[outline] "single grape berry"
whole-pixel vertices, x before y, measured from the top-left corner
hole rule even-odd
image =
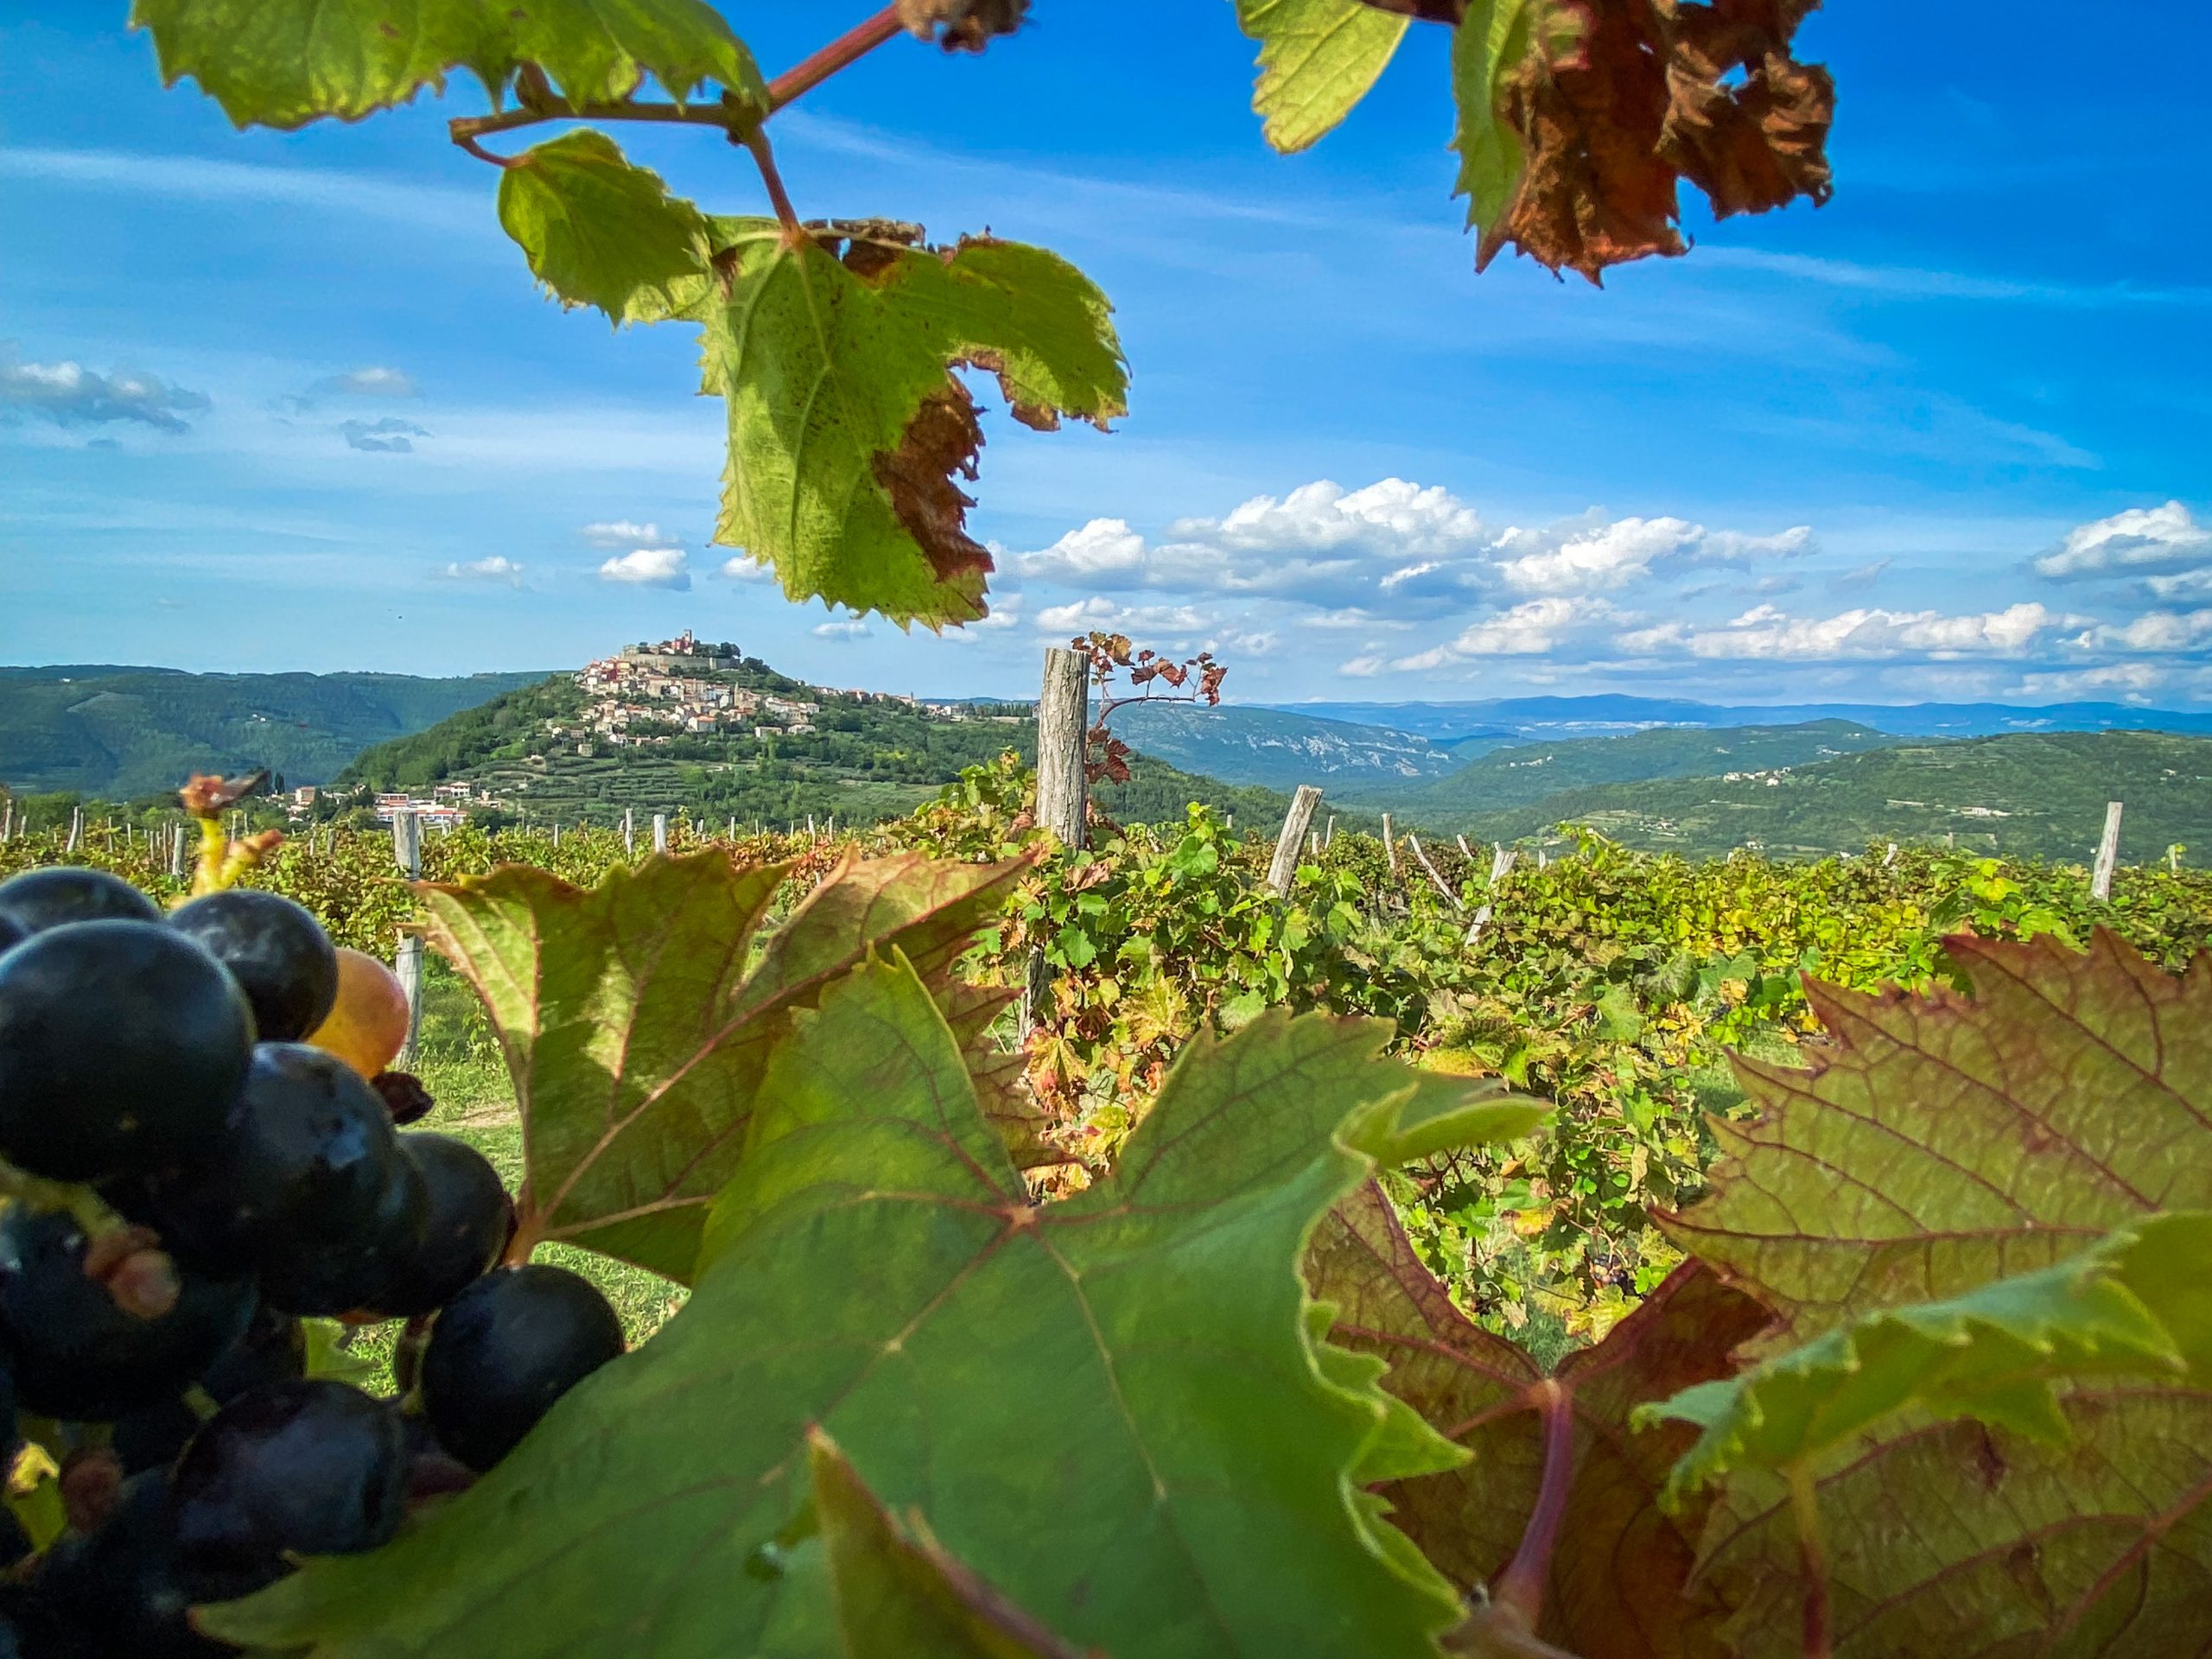
[[[257,1272],[269,1305],[290,1314],[338,1314],[367,1304],[410,1252],[426,1202],[421,1176],[403,1153],[384,1104],[359,1074],[335,1056],[301,1044],[264,1044],[254,1049],[249,1076],[219,1134],[202,1156],[151,1175],[127,1201],[130,1213],[142,1213],[180,1255],[225,1270]]]
[[[338,950],[339,985],[335,1001],[327,1020],[305,1039],[311,1045],[340,1057],[366,1079],[388,1070],[405,1045],[411,1020],[404,988],[391,969],[365,953],[342,948]]]
[[[338,995],[339,971],[336,950],[314,917],[302,906],[276,893],[238,888],[208,894],[186,904],[170,917],[171,925],[203,944],[237,979],[253,1010],[260,1041],[298,1041],[324,1024]]]
[[[255,1034],[249,1005],[231,976],[200,944],[157,924],[105,919],[48,929],[0,957],[0,1154],[24,1170],[57,1180],[83,1182],[149,1168],[203,1147],[217,1135],[246,1077]]]
[[[407,1476],[404,1436],[395,1408],[345,1384],[320,1378],[267,1384],[242,1395],[207,1421],[177,1462],[170,1494],[178,1549],[203,1599],[226,1599],[249,1593],[283,1576],[289,1557],[365,1552],[390,1540],[404,1519]]]
[[[372,1085],[385,1102],[395,1125],[403,1128],[421,1121],[433,1111],[436,1103],[419,1078],[409,1073],[386,1071],[371,1078]]]
[[[12,924],[24,936],[75,923],[105,919],[157,922],[163,918],[159,906],[131,884],[105,871],[71,867],[49,867],[23,872],[0,884],[0,923]]]
[[[177,1300],[168,1313],[153,1319],[136,1318],[118,1306],[106,1285],[85,1272],[87,1238],[80,1224],[65,1211],[35,1212],[14,1206],[0,1216],[0,1351],[6,1351],[21,1408],[36,1414],[75,1421],[108,1422],[177,1395],[240,1337],[254,1315],[255,1293],[251,1279],[181,1271]]]
[[[540,1263],[497,1269],[466,1287],[438,1317],[423,1358],[420,1385],[423,1407],[442,1443],[458,1460],[481,1473],[504,1458],[569,1389],[624,1351],[623,1330],[614,1311],[597,1289],[575,1273]]]
[[[401,1148],[422,1173],[427,1198],[425,1221],[415,1249],[374,1305],[374,1311],[390,1317],[413,1317],[435,1312],[490,1268],[505,1246],[513,1218],[512,1203],[491,1164],[472,1147],[442,1135],[419,1132],[400,1135]]]
[[[32,1599],[61,1624],[94,1639],[86,1651],[140,1659],[194,1659],[234,1651],[194,1631],[186,1614],[200,1597],[175,1547],[167,1473],[156,1471],[131,1478],[107,1519],[91,1533],[66,1535],[49,1552],[32,1587]]]
[[[306,1366],[305,1332],[298,1319],[264,1306],[257,1309],[245,1333],[199,1376],[196,1387],[220,1407],[255,1387],[303,1377]],[[118,1419],[113,1427],[111,1446],[127,1474],[172,1464],[201,1426],[201,1414],[181,1396]]]

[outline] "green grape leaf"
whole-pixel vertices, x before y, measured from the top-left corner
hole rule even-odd
[[[2199,1329],[2178,1334],[2158,1311],[2186,1305],[2189,1287],[2212,1285],[2212,1213],[2186,1212],[2159,1217],[2053,1268],[1986,1284],[1955,1299],[1876,1313],[1729,1379],[1706,1382],[1640,1413],[1643,1421],[1678,1418],[1700,1428],[1700,1440],[1673,1471],[1670,1494],[1700,1489],[1738,1466],[1788,1471],[1861,1439],[1910,1408],[1924,1421],[1969,1417],[2049,1444],[2064,1443],[2069,1433],[2054,1385],[2074,1377],[2112,1373],[2182,1376],[2190,1369],[2183,1340],[2201,1350],[2212,1345],[2212,1308],[2198,1293]]]
[[[1535,1636],[1587,1659],[1719,1659],[1719,1609],[1690,1584],[1701,1505],[1671,1514],[1658,1501],[1670,1467],[1695,1437],[1681,1425],[1632,1435],[1628,1421],[1637,1408],[1731,1372],[1730,1351],[1764,1325],[1766,1313],[1695,1262],[1681,1267],[1597,1346],[1571,1354],[1551,1378],[1517,1345],[1473,1324],[1421,1262],[1383,1193],[1371,1182],[1338,1205],[1313,1236],[1306,1269],[1314,1294],[1336,1310],[1331,1342],[1388,1362],[1383,1388],[1469,1453],[1457,1468],[1382,1485],[1394,1523],[1453,1582],[1470,1592],[1494,1583],[1514,1557],[1544,1489],[1548,1423],[1560,1411],[1572,1418],[1566,1509],[1547,1573]],[[1482,1631],[1491,1648],[1455,1641],[1454,1651],[1514,1651],[1510,1630]]]
[[[1281,154],[1307,149],[1339,124],[1371,89],[1396,52],[1412,20],[1363,4],[1362,0],[1236,0],[1239,25],[1247,35],[1261,43],[1260,68],[1252,108],[1262,118],[1266,141]]]
[[[327,116],[350,121],[407,102],[426,86],[442,92],[446,74],[457,67],[473,71],[496,98],[524,64],[536,65],[572,107],[628,98],[643,73],[654,75],[679,103],[711,83],[747,112],[766,113],[766,89],[750,53],[706,0],[135,0],[131,22],[153,35],[164,85],[193,77],[236,124],[293,129]]]
[[[716,538],[774,568],[789,598],[814,598],[934,627],[980,619],[991,556],[964,529],[969,499],[954,480],[973,477],[982,436],[972,397],[951,371],[964,365],[994,373],[1016,419],[1050,430],[1065,416],[1100,425],[1126,412],[1127,372],[1105,299],[1075,268],[1041,249],[982,238],[946,251],[914,245],[911,226],[838,226],[796,241],[765,226],[718,255],[721,296],[707,308],[703,388],[728,402],[729,457]]]
[[[817,1433],[810,1438],[809,1461],[814,1503],[829,1560],[839,1631],[848,1659],[899,1655],[903,1659],[1078,1659],[1075,1651],[986,1585],[939,1546],[918,1513],[903,1523],[883,1506],[827,1437]]]
[[[858,966],[822,997],[772,1059],[736,1173],[716,1206],[695,1294],[652,1341],[576,1387],[508,1459],[375,1555],[315,1561],[255,1599],[201,1614],[224,1636],[329,1659],[494,1654],[504,1659],[631,1659],[638,1654],[755,1654],[804,1621],[782,1564],[806,1503],[809,1434],[825,1432],[891,1514],[920,1509],[945,1552],[1074,1645],[1151,1659],[1431,1659],[1458,1601],[1413,1551],[1382,1548],[1349,1483],[1389,1421],[1378,1394],[1331,1380],[1309,1340],[1297,1264],[1313,1226],[1372,1166],[1351,1143],[1388,1135],[1418,1080],[1382,1054],[1387,1024],[1273,1011],[1225,1039],[1192,1039],[1116,1169],[1075,1198],[1035,1205],[978,1109],[956,1039],[915,971],[896,957]]]
[[[1861,996],[1809,987],[1833,1042],[1808,1051],[1810,1071],[1738,1062],[1758,1117],[1714,1122],[1723,1153],[1707,1200],[1663,1224],[1675,1237],[1778,1308],[1796,1345],[1912,1304],[1955,1302],[1999,1281],[2041,1274],[2120,1229],[2158,1237],[2160,1210],[2212,1208],[2212,972],[2171,979],[2101,931],[2083,955],[2051,942],[1948,941],[1975,994]],[[2130,1287],[2165,1324],[2193,1368],[2186,1376],[2115,1374],[2075,1379],[2055,1390],[2064,1442],[2031,1389],[1996,1421],[1944,1421],[1919,1405],[1818,1458],[1808,1483],[1825,1539],[1836,1659],[1958,1654],[2069,1659],[2193,1652],[2212,1637],[2204,1591],[2212,1573],[2212,1395],[2197,1333],[2212,1325],[2212,1285],[2152,1275],[2131,1260]],[[1723,1478],[1700,1541],[1700,1580],[1734,1609],[1729,1630],[1743,1659],[1796,1659],[1806,1580],[1789,1479],[1753,1463]]]
[[[1808,981],[1808,997],[1834,1041],[1804,1050],[1810,1071],[1738,1058],[1735,1069],[1758,1114],[1754,1121],[1713,1120],[1721,1154],[1707,1199],[1660,1224],[1681,1246],[1747,1284],[1790,1319],[1798,1341],[1876,1308],[1948,1299],[1993,1280],[2050,1267],[2115,1229],[2160,1210],[2212,1207],[2212,970],[2172,980],[2113,934],[2100,930],[2086,955],[2045,938],[2019,944],[1956,937],[1945,947],[1972,978],[1975,995],[1857,995]]]
[[[1471,0],[1454,35],[1451,65],[1459,123],[1452,146],[1461,157],[1456,192],[1469,198],[1469,226],[1482,234],[1478,264],[1485,264],[1503,241],[1505,225],[1528,165],[1528,149],[1506,108],[1510,81],[1526,69],[1536,48],[1537,20],[1546,0]]]
[[[521,153],[501,174],[498,207],[502,226],[525,253],[532,272],[565,306],[594,305],[619,324],[648,302],[645,296],[658,293],[687,277],[704,278],[708,225],[693,203],[671,196],[657,174],[629,163],[613,141],[600,131],[582,128]]]
[[[971,1005],[950,983],[950,967],[1001,904],[1025,865],[955,865],[909,855],[844,866],[827,878],[775,933],[748,974],[750,947],[788,868],[738,868],[711,850],[617,870],[590,892],[528,867],[505,867],[485,877],[421,888],[429,939],[480,993],[502,1047],[523,1122],[525,1182],[518,1198],[521,1237],[577,1244],[689,1282],[709,1208],[741,1157],[744,1133],[771,1052],[789,1031],[791,1016],[873,950],[897,945],[912,957],[939,995]]]

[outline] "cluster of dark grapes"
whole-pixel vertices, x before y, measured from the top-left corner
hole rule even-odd
[[[498,1267],[512,1234],[514,1207],[491,1165],[460,1141],[400,1127],[428,1109],[418,1084],[388,1071],[405,1032],[405,1007],[383,964],[335,949],[309,913],[280,896],[239,888],[197,898],[167,917],[130,885],[98,871],[52,868],[0,883],[0,1146],[16,1194],[0,1211],[0,1471],[16,1463],[30,1433],[58,1459],[68,1529],[38,1554],[11,1510],[0,1510],[0,1659],[163,1658],[230,1651],[194,1628],[188,1609],[265,1587],[309,1556],[368,1551],[390,1540],[412,1506],[461,1486],[505,1456],[563,1393],[623,1348],[621,1325],[603,1296],[580,1276],[543,1264]],[[305,1319],[407,1319],[397,1401],[308,1373]]]

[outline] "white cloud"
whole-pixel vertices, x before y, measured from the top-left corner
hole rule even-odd
[[[1546,531],[1509,529],[1498,537],[1499,572],[1508,586],[1526,592],[1559,594],[1615,590],[1647,576],[1662,563],[1692,568],[1750,565],[1762,561],[1797,556],[1813,548],[1811,528],[1799,525],[1774,535],[1757,536],[1732,531],[1711,531],[1678,518],[1630,518],[1612,522],[1557,527]]]
[[[1399,558],[1460,554],[1478,547],[1484,532],[1478,514],[1445,489],[1392,478],[1351,493],[1329,480],[1302,486],[1281,499],[1267,496],[1251,498],[1222,518],[1189,518],[1170,524],[1168,534],[1179,539],[1240,551],[1281,554],[1332,552],[1350,549]]]
[[[1794,617],[1769,604],[1758,606],[1719,627],[1702,628],[1677,621],[1622,633],[1615,644],[1634,657],[1682,652],[1704,659],[1764,659],[1810,661],[1925,655],[1939,658],[1971,654],[2008,656],[2022,654],[2048,631],[2082,620],[2055,614],[2039,603],[2019,603],[2000,611],[1964,615],[1857,608],[1824,618]]]
[[[1140,575],[1146,566],[1146,540],[1121,518],[1096,518],[1066,534],[1047,549],[1017,556],[1017,567],[1025,576],[1076,586],[1099,586],[1102,579]]]
[[[1468,626],[1447,644],[1393,662],[1391,667],[1402,671],[1429,670],[1471,659],[1506,656],[1542,655],[1556,651],[1574,631],[1599,623],[1618,620],[1618,613],[1604,600],[1552,596],[1526,601]]]
[[[443,574],[448,580],[499,582],[519,588],[524,566],[503,556],[493,555],[474,562],[448,563]]]
[[[2192,650],[2212,644],[2212,607],[2188,613],[2164,611],[2146,613],[2125,624],[2097,626],[2067,643],[2083,648],[2148,653],[2169,653]]]
[[[385,417],[373,421],[350,420],[340,423],[337,428],[349,447],[363,452],[408,454],[413,452],[413,439],[431,436],[426,429],[415,423],[391,417]]]
[[[71,360],[46,364],[22,361],[11,344],[0,343],[0,414],[10,410],[36,415],[61,425],[102,424],[130,421],[175,434],[188,430],[188,417],[203,413],[213,405],[205,394],[169,385],[153,375],[124,370],[105,376]]]
[[[2153,596],[2162,600],[2186,600],[2196,598],[2212,598],[2212,563],[2202,568],[2173,575],[2149,576],[2143,584]]]
[[[1033,624],[1039,632],[1072,634],[1094,631],[1111,631],[1154,638],[1165,634],[1186,634],[1207,629],[1207,621],[1191,606],[1126,607],[1096,596],[1089,599],[1040,610],[1033,617]]]
[[[810,631],[815,637],[824,639],[853,639],[868,635],[869,628],[864,621],[855,619],[831,620],[815,626]]]
[[[686,553],[679,548],[641,548],[603,562],[598,572],[602,580],[619,583],[663,588],[677,591],[689,591],[691,586]]]
[[[1340,664],[1338,671],[1340,674],[1355,677],[1372,677],[1382,673],[1389,664],[1386,658],[1381,653],[1370,652],[1350,659]]]
[[[1357,607],[1306,614],[1297,619],[1300,626],[1319,630],[1335,631],[1402,630],[1414,626],[1408,622],[1381,618]]]
[[[2010,690],[2012,696],[2063,701],[2096,694],[2119,693],[2129,700],[2140,702],[2167,687],[2173,678],[2171,670],[2163,665],[2137,661],[2081,670],[2024,674]]]
[[[601,547],[664,547],[676,544],[676,539],[664,535],[657,523],[621,520],[593,522],[582,527],[578,533],[588,542]],[[726,575],[736,575],[727,564],[721,572]],[[739,563],[734,558],[728,564]]]
[[[414,379],[402,370],[385,365],[368,365],[348,372],[326,377],[311,384],[304,392],[278,399],[277,407],[289,413],[304,413],[315,408],[321,402],[330,397],[412,398],[420,391]]]
[[[2069,531],[2060,547],[2036,560],[2036,569],[2048,577],[2078,577],[2212,564],[2212,530],[2197,524],[2188,508],[2177,499],[2158,507],[2130,509]]]
[[[774,580],[773,566],[755,560],[747,554],[728,558],[720,568],[718,574],[727,580],[746,582],[763,582]],[[655,527],[648,525],[641,527],[650,531]],[[603,526],[593,526],[588,529],[609,528]]]

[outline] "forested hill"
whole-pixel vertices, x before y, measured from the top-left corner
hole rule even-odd
[[[194,674],[168,669],[111,665],[0,668],[0,784],[23,793],[64,791],[125,799],[171,791],[193,772],[238,773],[267,766],[296,785],[328,781],[365,747],[427,728],[465,709],[540,677],[538,674],[483,674],[439,679],[372,673]]]
[[[1882,841],[1942,842],[1948,836],[1960,848],[2087,862],[2097,845],[2108,800],[2124,803],[2121,861],[2133,865],[2157,861],[2175,842],[2201,848],[2212,838],[2212,738],[2113,731],[2023,734],[1941,743],[1904,743],[1790,769],[1605,785],[1554,792],[1512,809],[1452,815],[1424,811],[1456,830],[1492,839],[1511,839],[1566,821],[1586,823],[1628,844],[1716,857],[1742,845],[1783,855],[1850,851]]]
[[[1903,740],[1852,721],[1828,720],[1788,726],[1751,726],[1726,728],[1656,728],[1626,735],[1587,738],[1507,747],[1484,753],[1433,781],[1393,788],[1365,781],[1347,785],[1347,793],[1416,818],[1507,811],[1568,791],[1600,785],[1806,766],[1871,749],[1896,746]]]
[[[817,702],[807,731],[765,728],[694,734],[653,727],[645,743],[613,746],[602,737],[577,739],[588,698],[574,675],[563,674],[506,693],[418,734],[367,750],[347,768],[340,782],[417,790],[461,779],[493,791],[512,812],[540,820],[615,822],[626,810],[780,824],[834,816],[848,824],[877,821],[911,811],[969,766],[990,762],[1009,749],[1033,763],[1036,728],[1022,705],[973,705],[956,719],[895,699],[810,688],[748,658],[740,667],[703,677],[731,687]],[[1128,784],[1094,789],[1099,809],[1120,822],[1159,822],[1179,817],[1191,802],[1202,802],[1247,825],[1279,824],[1288,798],[1262,786],[1226,785],[1139,754]]]

